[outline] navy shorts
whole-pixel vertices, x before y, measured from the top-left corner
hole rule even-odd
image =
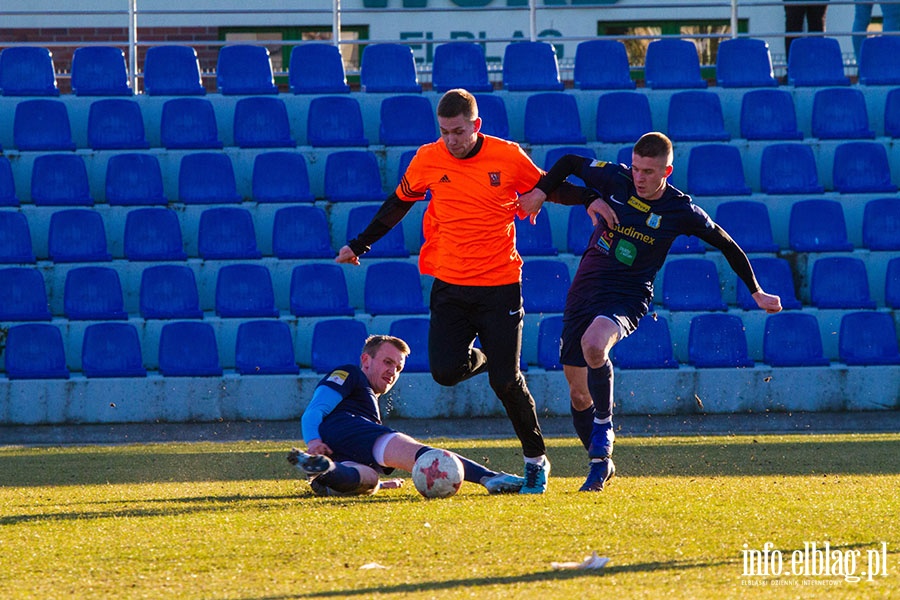
[[[587,367],[582,349],[581,340],[586,330],[597,317],[607,317],[619,326],[625,338],[636,329],[641,318],[647,313],[648,307],[647,303],[641,299],[618,298],[613,301],[586,303],[578,307],[567,306],[563,319],[563,326],[561,337],[560,361],[563,365],[579,367]]]
[[[382,466],[376,462],[372,451],[377,439],[386,434],[395,433],[393,429],[374,422],[364,417],[344,412],[331,412],[319,426],[319,431],[322,441],[330,447],[333,452],[332,459],[338,462],[345,461],[351,461],[368,466],[383,474],[391,473],[393,469]]]

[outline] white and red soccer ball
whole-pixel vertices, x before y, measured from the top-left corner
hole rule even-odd
[[[427,498],[446,498],[456,494],[462,483],[464,476],[464,468],[458,457],[453,453],[440,449],[433,449],[423,453],[415,462],[412,472],[413,483],[421,495]]]

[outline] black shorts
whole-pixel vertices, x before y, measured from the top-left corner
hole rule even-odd
[[[580,303],[568,301],[563,318],[563,327],[561,335],[560,363],[564,365],[579,367],[587,367],[582,349],[581,340],[586,330],[597,317],[606,317],[618,325],[624,338],[634,332],[640,320],[648,311],[648,303],[642,299],[624,298],[620,297],[600,302],[590,302]]]
[[[388,474],[394,470],[377,463],[373,455],[373,448],[377,440],[385,434],[396,433],[393,429],[374,422],[364,417],[344,412],[333,412],[326,417],[320,425],[319,430],[322,441],[330,447],[333,452],[332,459],[338,462],[345,461],[351,461],[368,466],[383,474]]]

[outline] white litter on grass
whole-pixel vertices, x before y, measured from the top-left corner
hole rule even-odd
[[[363,565],[359,567],[360,570],[379,569],[388,569],[389,567],[380,564],[376,562],[372,562]]]
[[[606,557],[600,557],[595,550],[593,551],[591,556],[585,557],[584,561],[580,562],[552,562],[551,565],[553,569],[561,570],[562,569],[582,570],[593,569],[600,569],[606,566],[610,559]]]

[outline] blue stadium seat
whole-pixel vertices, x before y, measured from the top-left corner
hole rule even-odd
[[[734,314],[701,314],[692,318],[689,333],[688,352],[690,364],[698,368],[733,368],[752,367],[754,363],[748,356],[747,342],[742,319]]]
[[[763,341],[763,361],[769,365],[775,367],[827,366],[830,361],[824,357],[821,334],[818,322],[814,315],[801,312],[772,314],[766,318]]]
[[[634,89],[637,85],[631,77],[629,61],[626,49],[623,43],[617,40],[598,40],[581,41],[576,48],[574,72],[574,84],[575,88],[586,90]]]
[[[762,192],[768,194],[820,194],[825,190],[819,183],[815,157],[812,149],[809,145],[800,143],[778,143],[766,145],[762,153],[760,165],[760,187]]]
[[[481,132],[485,134],[497,137],[503,139],[510,139],[509,125],[508,116],[505,103],[502,96],[487,94],[475,94],[475,96],[479,111],[479,115],[482,120]]]
[[[833,200],[817,199],[795,201],[791,207],[789,226],[789,244],[792,250],[799,252],[845,252],[854,249],[847,236],[847,230],[842,205],[838,202]]]
[[[721,203],[717,206],[715,220],[741,247],[746,252],[777,252],[779,248],[773,239],[771,223],[767,206],[762,202],[747,200],[735,200]]]
[[[315,199],[310,190],[310,185],[306,161],[301,153],[287,151],[272,151],[258,154],[254,160],[252,176],[252,199],[259,203],[312,203]]]
[[[400,157],[399,162],[398,168],[397,179],[398,185],[410,164],[416,153],[418,149],[411,149],[403,152]],[[428,193],[430,194],[430,190]]]
[[[63,300],[64,314],[69,320],[125,320],[128,316],[125,311],[121,284],[118,274],[114,269],[107,267],[88,266],[75,268],[69,271],[66,276]]]
[[[778,295],[781,300],[782,307],[786,310],[799,309],[803,307],[797,296],[794,286],[793,277],[790,266],[786,259],[774,257],[758,257],[750,260],[759,285],[768,293]],[[758,306],[747,288],[740,279],[736,277],[736,300],[739,307],[745,310],[757,310]]]
[[[398,318],[392,321],[388,333],[405,341],[409,346],[411,351],[405,360],[404,372],[417,373],[425,373],[430,372],[429,347],[429,334],[430,322],[428,318],[421,317]]]
[[[310,146],[318,147],[368,146],[368,140],[365,136],[361,108],[356,98],[347,96],[324,96],[315,98],[310,102],[307,115],[307,141]]]
[[[109,46],[84,46],[75,49],[72,60],[71,77],[71,85],[73,93],[78,96],[130,96],[134,94],[130,86],[124,52],[121,48]]]
[[[316,43],[312,42],[294,46],[291,51],[289,67],[289,87],[294,94],[311,94],[344,93],[350,92],[350,88],[346,81],[342,57],[338,47],[330,43]]]
[[[181,321],[166,324],[161,328],[158,356],[159,371],[165,377],[199,377],[222,376],[222,370],[219,360],[217,343],[213,327],[208,323],[202,322]]]
[[[874,138],[875,134],[869,127],[868,115],[864,95],[859,89],[851,88],[828,88],[818,90],[814,97],[811,120],[811,129],[813,137],[824,139],[847,139]]]
[[[105,261],[111,260],[111,256],[107,250],[107,240],[103,220],[100,213],[87,209],[68,209],[55,211],[51,216],[48,236],[49,258],[55,262],[82,262]]]
[[[784,90],[776,89],[758,89],[745,92],[742,97],[740,120],[741,137],[750,140],[802,140],[805,135],[798,129],[796,111],[793,99],[790,93]]]
[[[165,208],[136,208],[129,211],[126,217],[124,232],[124,256],[131,261],[154,261],[185,260],[187,256],[183,248],[183,241],[181,229],[177,214],[173,211]]]
[[[894,309],[900,309],[900,257],[895,257],[888,261],[885,276],[885,303],[887,307]]]
[[[884,131],[886,136],[896,138],[900,138],[900,89],[893,89],[888,94],[885,100],[884,123]]]
[[[717,85],[723,88],[758,87],[776,87],[778,83],[774,76],[772,62],[768,43],[762,39],[744,38],[723,39],[719,44],[717,52],[716,71]]]
[[[839,43],[836,39],[823,37],[802,37],[794,40],[791,45],[791,50],[788,60],[787,70],[788,84],[800,87],[814,87],[850,85],[850,80],[844,74],[843,60]]]
[[[24,214],[10,211],[0,211],[0,264],[28,264],[35,263],[36,259],[32,247],[32,242],[29,225]]]
[[[631,145],[620,148],[618,152],[616,162],[625,166],[630,167],[632,160],[633,146]]]
[[[172,96],[205,95],[206,91],[202,83],[199,61],[195,50],[188,46],[154,46],[147,49],[144,65],[144,92],[152,96]]]
[[[10,267],[0,269],[0,321],[47,321],[51,320],[47,295],[43,277],[39,270],[26,267]]]
[[[472,93],[493,91],[493,87],[488,78],[486,59],[484,48],[479,43],[461,41],[441,44],[435,47],[432,70],[432,90],[442,93],[455,88],[463,88]]]
[[[348,150],[329,153],[326,162],[324,179],[324,189],[325,199],[332,202],[383,202],[387,196],[383,191],[380,171],[375,154],[367,150]]]
[[[649,43],[646,50],[645,65],[645,81],[647,86],[653,89],[671,89],[706,88],[708,84],[701,76],[699,58],[696,47],[693,42],[679,39],[659,39]]]
[[[235,350],[235,370],[242,375],[298,374],[299,370],[295,358],[291,331],[286,323],[276,320],[256,320],[242,323],[238,327]]]
[[[142,273],[140,288],[140,313],[144,319],[187,319],[202,318],[203,313],[200,308],[198,291],[194,272],[184,264],[173,264],[147,267]]]
[[[412,49],[408,46],[394,43],[378,43],[366,45],[362,52],[360,71],[360,82],[363,92],[392,93],[418,93],[423,90],[417,80],[416,67]]]
[[[106,202],[112,206],[143,206],[166,205],[167,199],[164,194],[161,169],[158,158],[154,154],[131,153],[120,153],[110,157],[106,167],[105,188]]]
[[[58,96],[59,94],[51,52],[45,48],[29,46],[7,47],[0,52],[0,89],[4,96]]]
[[[595,152],[592,148],[585,146],[566,146],[548,149],[545,155],[544,162],[544,169],[549,170],[559,159],[568,154],[574,154],[580,156],[591,158],[596,158]],[[575,185],[585,186],[584,181],[575,175],[571,175],[565,180]]]
[[[92,101],[89,111],[87,131],[88,139],[88,145],[95,150],[126,149],[145,149],[150,147],[145,137],[144,122],[139,104],[133,100],[121,98],[111,98]]]
[[[687,171],[687,191],[694,196],[712,196],[751,195],[751,190],[745,180],[740,150],[736,146],[720,143],[694,145],[690,150]]]
[[[423,144],[434,142],[439,137],[436,124],[434,111],[430,101],[422,96],[403,95],[386,97],[382,100],[380,108],[380,122],[379,129],[380,143],[389,146],[419,146]]]
[[[666,308],[673,311],[684,310],[725,310],[727,307],[723,300],[716,264],[711,260],[700,258],[681,258],[667,261],[664,269],[662,291],[662,301]]]
[[[226,95],[278,94],[278,89],[274,82],[273,70],[268,49],[263,46],[245,44],[226,45],[219,49],[216,72],[217,86],[220,93]]]
[[[218,149],[223,147],[223,143],[219,140],[217,123],[214,108],[212,102],[204,98],[198,98],[186,97],[167,100],[163,105],[160,123],[160,139],[162,146],[168,149]]]
[[[678,363],[674,357],[668,322],[664,317],[648,315],[642,318],[637,329],[630,335],[616,344],[612,351],[612,361],[616,368],[623,369],[667,369],[678,368]]]
[[[900,199],[893,197],[887,198],[874,199],[867,202],[864,210],[862,230],[863,247],[876,251],[882,250],[889,251],[895,251],[900,250]]]
[[[227,259],[255,259],[261,257],[261,253],[258,249],[254,224],[250,213],[247,209],[235,207],[215,207],[204,210],[200,217],[198,236],[198,253],[204,260]]]
[[[183,156],[180,162],[178,186],[178,197],[181,202],[187,204],[214,204],[237,203],[241,202],[241,196],[237,193],[234,171],[231,160],[227,154],[208,152],[199,152]]]
[[[873,141],[843,142],[835,150],[832,173],[833,177],[833,186],[836,191],[843,194],[866,193],[897,192],[897,186],[891,181],[891,172],[886,149],[881,143]]]
[[[560,80],[556,51],[551,43],[540,41],[524,41],[506,44],[502,66],[502,74],[503,86],[507,91],[561,91],[564,87]]]
[[[669,254],[696,254],[703,253],[707,250],[704,244],[698,237],[691,235],[679,235],[674,240],[669,250]]]
[[[13,124],[13,137],[16,148],[21,151],[70,151],[76,148],[72,138],[71,128],[66,105],[63,101],[54,99],[28,99],[16,103]]]
[[[900,37],[886,35],[881,35],[864,38],[862,43],[858,68],[858,82],[863,85],[900,85],[900,65],[897,60],[897,56],[900,56]]]
[[[215,294],[216,314],[221,317],[277,317],[279,312],[275,304],[273,285],[269,271],[265,266],[257,264],[229,264],[222,267],[218,274]]]
[[[364,291],[364,301],[365,311],[371,315],[427,314],[428,310],[423,299],[423,290],[418,268],[415,264],[405,262],[385,261],[369,265],[366,272]]]
[[[567,248],[570,253],[577,255],[581,255],[586,249],[595,228],[584,207],[578,206],[572,206],[570,209],[567,227]]]
[[[562,313],[571,281],[568,267],[564,262],[548,259],[533,259],[525,262],[522,269],[522,286],[523,306],[526,313]]]
[[[553,242],[550,222],[547,211],[541,211],[536,218],[535,224],[531,223],[530,218],[517,219],[515,223],[516,231],[516,248],[521,256],[557,256],[558,251]]]
[[[330,242],[329,228],[326,215],[322,208],[314,206],[290,206],[279,209],[276,213],[274,219],[272,240],[273,254],[280,259],[307,258],[329,258],[335,255]]]
[[[143,363],[140,341],[137,329],[131,323],[95,323],[85,329],[82,344],[82,371],[85,377],[92,378],[135,377],[146,377],[147,373]]]
[[[643,134],[653,130],[649,100],[646,94],[630,91],[607,92],[599,96],[597,103],[596,137],[598,141],[609,143],[633,143]]]
[[[295,147],[296,143],[291,137],[289,120],[286,105],[280,98],[266,97],[250,97],[239,100],[235,105],[233,121],[233,132],[235,144],[241,148]]]
[[[560,361],[561,339],[562,327],[563,327],[562,316],[558,315],[551,315],[541,319],[538,330],[537,355],[537,362],[538,366],[546,370],[562,370],[563,367]]]
[[[292,272],[290,286],[290,305],[292,314],[299,317],[354,315],[354,311],[349,303],[347,282],[343,270],[339,265],[331,263],[310,262],[295,266]]]
[[[839,336],[839,356],[841,361],[848,365],[900,365],[896,328],[893,317],[890,313],[864,311],[847,313],[842,317]]]
[[[812,306],[822,309],[874,309],[876,304],[870,295],[866,266],[862,259],[852,256],[830,256],[819,258],[814,262],[810,279],[810,294]]]
[[[581,130],[581,125],[576,100],[573,95],[548,92],[531,94],[526,101],[524,121],[524,133],[525,141],[530,144],[586,144],[586,139]]]
[[[69,372],[66,365],[64,345],[60,329],[54,325],[39,323],[30,323],[10,327],[7,333],[5,355],[5,368],[7,377],[11,380],[28,379],[69,379]]]
[[[720,100],[718,94],[710,91],[691,90],[675,92],[670,98],[668,112],[668,135],[674,141],[728,141],[731,137],[724,127],[724,119]]]
[[[366,253],[366,257],[377,258],[404,258],[409,256],[409,252],[406,247],[403,229],[401,225],[394,227],[383,237],[372,245],[370,251]],[[362,232],[375,215],[380,207],[374,204],[354,207],[349,212],[347,220],[346,239],[352,239]]]
[[[36,157],[32,165],[31,193],[32,201],[36,206],[92,206],[94,202],[90,192],[87,172],[83,156],[76,154],[45,154]]]
[[[361,352],[368,334],[364,323],[351,319],[330,319],[316,322],[313,331],[311,346],[311,367],[314,372],[319,373],[329,372],[337,367],[347,365],[359,365]]]
[[[12,207],[19,206],[19,201],[16,195],[15,183],[10,163],[7,157],[0,155],[0,206],[8,206]]]

